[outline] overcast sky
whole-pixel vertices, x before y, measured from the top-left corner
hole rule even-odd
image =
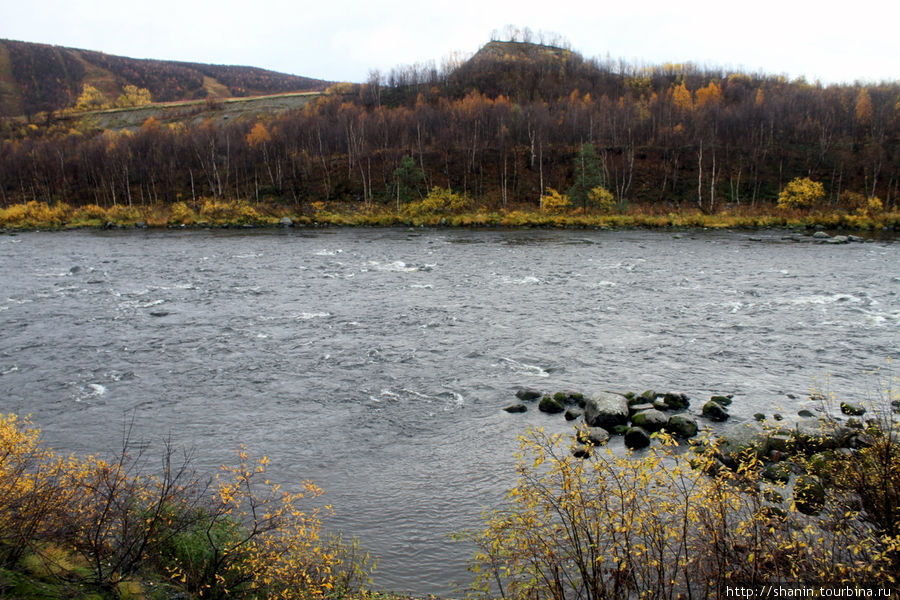
[[[822,83],[900,81],[900,3],[895,0],[856,0],[852,2],[776,0],[668,0],[591,0],[584,2],[465,0],[398,0],[359,2],[351,0],[162,0],[135,2],[121,0],[0,0],[0,38],[54,44],[134,57],[255,66],[314,78],[361,82],[375,69],[385,72],[396,66],[433,61],[438,65],[453,54],[470,55],[508,24],[557,33],[585,57],[609,57],[640,63],[687,62],[797,77]]]

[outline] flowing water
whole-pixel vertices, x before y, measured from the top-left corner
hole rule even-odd
[[[133,438],[155,445],[169,435],[176,445],[194,449],[196,465],[212,473],[243,442],[254,456],[269,455],[272,477],[289,488],[307,478],[322,486],[336,513],[328,525],[356,537],[380,560],[374,583],[383,589],[453,595],[472,579],[464,567],[472,548],[450,539],[452,533],[477,527],[482,510],[498,505],[512,481],[516,435],[537,424],[564,431],[565,421],[532,410],[521,416],[504,412],[518,388],[686,392],[698,407],[710,393],[734,393],[733,420],[751,419],[754,412],[797,411],[814,385],[854,399],[877,393],[877,378],[864,374],[896,354],[900,316],[900,245],[888,241],[835,245],[787,242],[780,233],[694,232],[513,231],[340,229],[336,230],[23,233],[0,236],[0,411],[31,414],[48,444],[60,451],[104,453],[119,449],[126,424],[134,421]]]

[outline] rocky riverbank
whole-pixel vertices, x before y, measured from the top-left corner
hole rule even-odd
[[[826,405],[824,398],[812,396],[809,400],[821,404],[814,412],[804,407],[794,415],[756,413],[753,420],[724,425],[731,418],[729,408],[734,400],[734,395],[713,395],[697,410],[691,410],[691,399],[684,393],[646,391],[640,394],[602,391],[587,396],[581,392],[565,391],[550,394],[524,387],[515,393],[519,401],[504,408],[509,413],[527,412],[531,407],[548,414],[561,414],[575,425],[571,450],[575,457],[588,458],[595,447],[605,445],[615,436],[622,436],[625,447],[634,450],[646,448],[654,444],[654,433],[663,432],[694,447],[713,448],[716,462],[707,468],[714,472],[721,468],[734,469],[749,460],[756,460],[764,478],[777,485],[784,485],[800,511],[815,514],[825,502],[826,489],[808,471],[825,473],[836,458],[852,457],[862,449],[871,447],[879,436],[900,437],[897,416],[900,411],[900,401],[894,399],[891,405],[875,413],[861,403],[846,401],[839,403],[839,411]]]

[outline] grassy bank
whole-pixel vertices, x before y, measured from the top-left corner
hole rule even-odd
[[[0,209],[0,228],[17,230],[131,227],[277,227],[285,217],[295,226],[439,226],[464,227],[627,228],[698,228],[721,229],[802,228],[822,227],[833,230],[859,231],[894,230],[900,228],[900,212],[850,212],[834,210],[806,211],[741,207],[715,213],[706,213],[696,210],[665,212],[648,207],[636,206],[622,212],[594,214],[577,211],[551,212],[521,206],[496,209],[451,209],[422,201],[401,206],[399,211],[383,205],[363,207],[315,202],[300,209],[279,204],[202,199],[197,202],[178,202],[168,205],[126,206],[101,207],[96,205],[74,207],[61,203],[51,205],[41,202],[14,205]]]

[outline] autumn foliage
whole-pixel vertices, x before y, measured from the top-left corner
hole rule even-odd
[[[880,199],[884,212],[896,210],[900,180],[900,89],[896,84],[825,86],[782,78],[682,65],[639,66],[584,58],[569,50],[528,44],[494,43],[470,60],[441,69],[422,67],[399,68],[386,75],[375,73],[366,83],[336,85],[301,110],[255,118],[224,120],[215,109],[131,131],[98,131],[90,120],[58,120],[51,114],[32,124],[0,121],[0,206],[37,202],[100,206],[198,204],[201,198],[232,201],[269,201],[302,212],[321,201],[350,212],[392,207],[399,214],[403,203],[422,200],[436,186],[470,198],[474,206],[485,211],[538,210],[548,187],[569,196],[571,209],[594,215],[637,205],[655,213],[771,211],[789,182],[800,177],[821,183],[824,190],[812,209],[850,214],[856,211],[843,201],[845,191]],[[139,82],[158,100],[169,96]],[[598,187],[609,192],[599,197],[590,193]],[[789,210],[809,208],[795,203]]]
[[[684,453],[673,439],[660,434],[654,448],[641,455],[617,455],[605,448],[595,448],[589,459],[575,458],[561,436],[549,436],[538,430],[522,438],[518,484],[509,491],[507,506],[486,516],[486,528],[474,537],[479,546],[474,565],[483,596],[511,599],[622,598],[725,598],[727,587],[758,587],[772,583],[895,587],[900,559],[900,540],[896,528],[896,510],[888,520],[874,521],[865,515],[880,514],[895,501],[899,459],[896,442],[882,436],[855,463],[842,458],[831,464],[828,476],[812,462],[803,463],[809,474],[798,479],[794,489],[827,481],[834,498],[813,517],[802,503],[802,492],[795,492],[794,501],[782,498],[776,486],[761,477],[761,463],[754,453],[746,454],[733,471],[717,464],[715,444]],[[875,505],[860,507],[860,491]]]
[[[316,501],[323,491],[310,482],[304,482],[297,491],[286,491],[266,478],[267,457],[252,460],[244,448],[239,449],[237,465],[224,467],[210,483],[191,470],[188,458],[177,462],[174,450],[167,445],[160,474],[148,474],[142,455],[132,456],[128,444],[113,461],[94,457],[60,456],[41,445],[39,430],[12,414],[0,417],[0,596],[5,590],[4,569],[24,570],[55,584],[65,597],[81,597],[76,590],[90,589],[117,597],[139,597],[144,582],[184,591],[198,598],[312,598],[348,590],[366,580],[370,562],[354,545],[322,533],[322,518],[331,508]]]

